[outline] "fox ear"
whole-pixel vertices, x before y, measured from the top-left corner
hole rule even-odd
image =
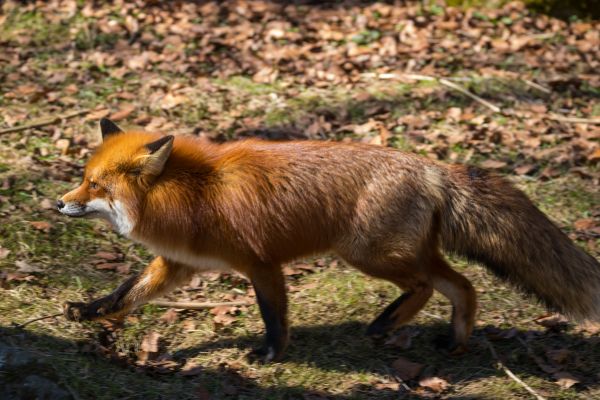
[[[123,131],[123,130],[110,120],[106,118],[102,118],[100,121],[100,128],[103,140],[107,138],[109,136],[115,134],[124,132]]]
[[[146,144],[145,147],[149,152],[146,158],[146,161],[143,168],[145,173],[153,175],[159,175],[162,171],[167,160],[171,153],[173,147],[174,137],[173,135],[167,135],[153,142]]]

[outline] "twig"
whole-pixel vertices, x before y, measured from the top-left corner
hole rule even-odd
[[[41,320],[57,317],[63,315],[62,311],[61,313],[45,316],[33,319],[25,322],[21,324],[15,325],[15,328],[22,328],[34,322]]]
[[[566,117],[558,115],[552,114],[547,115],[543,116],[543,118],[556,121],[568,123],[578,123],[589,124],[600,125],[600,118],[590,119],[586,118],[572,117]]]
[[[536,89],[548,94],[551,94],[552,92],[551,90],[545,87],[530,80],[526,79],[522,79],[523,82],[528,85]]]
[[[491,110],[497,113],[501,112],[501,109],[497,106],[468,91],[468,90],[444,78],[437,79],[441,84],[456,90],[478,102]]]
[[[502,369],[506,374],[508,376],[523,387],[530,393],[538,400],[545,400],[547,399],[538,394],[529,386],[519,378],[509,369],[504,365],[498,357],[495,349],[492,344],[488,339],[484,337],[484,339],[493,357],[497,362],[498,367]]]
[[[425,75],[417,74],[406,74],[398,75],[394,73],[389,73],[385,74],[379,74],[378,77],[380,79],[402,79],[402,78],[420,81],[436,81],[445,86],[455,90],[467,96],[493,111],[493,112],[500,113],[501,109],[497,106],[491,103],[472,93],[466,89],[444,78],[439,78]]]
[[[63,120],[87,114],[91,112],[91,109],[85,109],[81,110],[54,117],[50,117],[34,123],[13,127],[0,130],[0,135],[2,134],[18,132],[30,129],[42,127],[58,123]]]
[[[213,308],[223,306],[243,306],[250,305],[253,304],[245,301],[221,302],[180,302],[164,301],[158,300],[156,301],[152,301],[148,304],[151,304],[163,307],[177,308],[184,309],[197,310]]]

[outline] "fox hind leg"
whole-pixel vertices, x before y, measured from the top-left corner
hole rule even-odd
[[[431,296],[433,291],[432,285],[427,284],[421,284],[404,293],[393,302],[385,308],[383,312],[370,324],[367,330],[367,335],[375,337],[381,336],[393,329],[411,320],[425,305]]]
[[[467,351],[467,342],[473,330],[475,319],[477,304],[475,291],[472,285],[466,277],[452,269],[446,262],[441,255],[437,255],[432,261],[433,287],[451,301],[452,305],[452,338],[448,345],[449,349],[452,354],[459,354]]]
[[[368,336],[378,337],[409,321],[422,309],[433,294],[433,286],[428,276],[424,274],[413,257],[400,257],[396,254],[388,257],[381,257],[376,261],[375,257],[371,259],[353,260],[350,256],[345,259],[363,272],[371,276],[389,281],[403,289],[404,293],[384,309],[382,313],[369,325],[367,332]]]

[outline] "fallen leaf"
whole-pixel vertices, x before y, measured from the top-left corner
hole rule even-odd
[[[110,110],[106,108],[104,109],[96,110],[91,112],[86,116],[86,120],[99,120],[106,117],[110,114]]]
[[[167,93],[163,98],[160,103],[161,108],[166,109],[171,109],[188,101],[189,100],[186,96],[180,95],[174,95],[170,93]]]
[[[129,274],[131,266],[131,264],[129,263],[117,263],[117,265],[115,269],[117,273],[122,274]]]
[[[44,271],[40,268],[36,266],[30,264],[24,261],[18,260],[19,261],[15,261],[15,266],[17,266],[19,272],[26,273],[31,273],[42,272]]]
[[[580,219],[574,222],[573,225],[576,230],[581,230],[583,231],[591,229],[598,225],[598,224],[594,218],[583,218],[585,219]]]
[[[97,252],[94,256],[97,257],[102,258],[100,259],[111,261],[119,259],[121,256],[120,254],[116,253],[109,252],[103,251],[99,251],[101,252]]]
[[[194,376],[202,374],[204,371],[203,367],[198,362],[194,361],[188,360],[184,366],[182,368],[179,373],[180,375],[187,376]]]
[[[177,321],[178,317],[178,314],[176,310],[172,308],[170,308],[162,314],[159,318],[160,320],[165,322],[168,324],[172,324]]]
[[[34,229],[45,232],[46,233],[50,232],[52,226],[49,222],[45,221],[33,221],[29,223],[34,227]]]
[[[14,280],[17,281],[29,281],[34,280],[37,278],[35,276],[28,274],[20,272],[8,272],[6,275],[6,281],[9,282]]]
[[[437,377],[427,377],[419,380],[419,385],[427,388],[431,390],[436,393],[440,393],[446,390],[449,385],[447,381],[441,378]]]
[[[55,147],[60,150],[62,155],[67,155],[70,147],[70,140],[68,139],[63,139],[65,138],[61,139],[60,139],[55,142]]]
[[[568,323],[568,319],[560,314],[556,313],[554,314],[546,315],[539,317],[534,320],[535,323],[550,329],[562,329],[566,327]]]
[[[558,372],[552,375],[556,379],[556,383],[561,387],[565,389],[567,389],[578,383],[580,383],[580,380],[575,377],[571,374],[567,372]]]
[[[11,251],[7,249],[0,246],[0,259],[3,259],[7,257],[10,252]]]
[[[56,207],[56,202],[46,198],[40,202],[40,208],[48,210],[57,208]]]
[[[160,338],[160,334],[154,331],[152,331],[145,335],[140,346],[140,349],[145,352],[152,353],[157,353],[158,351],[158,343]]]
[[[491,160],[486,160],[479,164],[482,168],[494,170],[503,168],[507,166],[506,162],[495,160],[493,160],[489,159]]]
[[[392,366],[401,380],[407,381],[416,378],[420,373],[424,367],[424,364],[416,363],[408,360],[404,358],[400,357],[393,362]]]
[[[110,119],[114,121],[117,121],[122,120],[126,118],[134,112],[136,108],[133,104],[124,104],[126,105],[122,105],[118,111],[114,113],[110,114]]]

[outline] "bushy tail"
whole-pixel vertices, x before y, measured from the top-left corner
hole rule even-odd
[[[587,319],[600,320],[600,263],[576,245],[521,192],[504,179],[476,168],[457,166],[450,169],[446,202],[441,217],[441,242],[445,249],[482,263],[498,276],[510,282],[528,294],[532,294],[550,308],[577,319]]]

